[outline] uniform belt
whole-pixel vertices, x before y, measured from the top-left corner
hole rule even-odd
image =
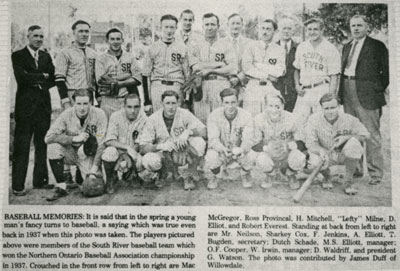
[[[356,80],[356,77],[355,76],[351,76],[343,75],[344,80],[345,79],[352,80]]]
[[[169,81],[163,80],[162,79],[161,84],[170,86],[174,85],[174,81]]]
[[[303,86],[302,85],[303,89],[308,89],[317,87],[327,83],[329,82],[326,80],[325,80],[312,84]]]
[[[267,81],[261,81],[260,79],[259,84],[261,86],[266,86],[267,85]]]
[[[204,78],[204,80],[227,80],[227,78],[225,77],[212,74],[213,75],[209,75]]]
[[[30,84],[32,85],[30,86],[35,87],[41,89],[42,89],[42,88],[41,84],[37,83]]]

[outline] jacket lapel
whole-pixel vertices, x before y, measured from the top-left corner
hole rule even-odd
[[[25,57],[24,57],[26,60],[28,65],[34,70],[36,70],[36,67],[34,59],[29,51],[27,47],[25,47],[24,50]],[[39,53],[39,58],[40,56],[40,51]]]
[[[365,54],[366,56],[369,46],[370,38],[367,36],[364,41],[362,48],[361,48],[359,56],[357,60],[356,68],[356,70],[359,63],[362,58],[366,57]]]

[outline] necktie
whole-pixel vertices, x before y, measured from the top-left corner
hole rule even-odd
[[[183,40],[186,45],[187,43],[189,38],[188,34],[184,34],[183,36]]]
[[[38,69],[38,50],[36,50],[34,54],[34,58],[36,69]]]
[[[354,57],[356,47],[358,43],[358,41],[355,41],[353,44],[353,45],[350,52],[346,66],[346,68],[350,67]]]
[[[287,56],[288,52],[288,42],[285,42],[285,45],[284,48]]]

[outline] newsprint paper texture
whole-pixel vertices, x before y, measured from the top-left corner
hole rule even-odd
[[[0,83],[1,89],[0,104],[1,160],[0,173],[3,178],[0,183],[1,211],[1,270],[305,270],[400,270],[399,251],[400,189],[398,179],[400,175],[400,147],[398,82],[400,57],[400,19],[400,3],[396,1],[328,2],[234,0],[212,1],[154,0],[140,1],[27,1],[1,1],[0,6]],[[294,176],[303,184],[311,172],[290,176],[290,165],[300,164],[306,155],[297,149],[298,156],[287,163],[271,159],[270,148],[264,146],[255,160],[231,156],[231,160],[222,167],[215,166],[224,156],[213,150],[209,141],[205,164],[198,167],[202,176],[193,189],[186,191],[177,171],[166,179],[160,189],[146,175],[142,182],[119,180],[115,185],[115,193],[88,198],[82,194],[83,188],[67,189],[69,194],[52,201],[46,201],[56,190],[33,185],[34,145],[23,148],[29,129],[36,129],[34,141],[44,142],[37,125],[46,121],[34,113],[27,121],[25,107],[31,110],[34,102],[39,112],[45,105],[34,100],[47,90],[37,77],[44,78],[47,52],[56,66],[56,73],[62,74],[62,65],[76,67],[73,54],[84,54],[72,43],[75,39],[71,27],[76,20],[86,20],[91,26],[89,44],[96,54],[104,54],[109,48],[105,36],[110,27],[118,27],[124,36],[122,47],[145,74],[145,60],[152,53],[153,68],[166,59],[168,47],[194,58],[209,57],[210,61],[228,66],[235,56],[230,34],[236,31],[250,39],[247,45],[239,44],[238,56],[260,73],[282,76],[284,72],[275,66],[285,54],[284,46],[274,45],[285,35],[284,20],[293,30],[293,43],[302,42],[321,32],[318,22],[308,24],[312,29],[306,29],[304,21],[317,16],[325,23],[324,45],[314,50],[309,42],[298,45],[298,68],[304,71],[300,78],[304,90],[316,92],[308,95],[309,102],[316,98],[328,84],[324,81],[307,81],[306,67],[320,74],[329,70],[332,82],[339,73],[346,89],[355,89],[356,82],[360,104],[346,108],[367,123],[367,129],[355,118],[340,119],[343,131],[357,131],[341,150],[341,158],[348,162],[345,166],[332,166],[329,173],[333,186],[328,190],[321,174],[316,175],[311,185],[295,203],[293,198],[297,192]],[[181,33],[184,18],[193,19],[191,41],[185,45],[167,44],[157,40],[168,35],[160,27],[160,17],[169,13],[178,18],[175,40],[183,37]],[[365,15],[369,24],[368,35],[358,52],[350,52],[353,46],[349,29],[349,19],[356,14]],[[328,123],[327,118],[338,112],[337,102],[334,98],[322,104],[331,106],[309,124],[319,136],[339,128]],[[357,135],[370,135],[372,130],[375,143],[383,145],[368,153],[378,164],[364,171],[368,164],[359,163],[364,151]],[[36,69],[33,55],[25,48],[34,33],[42,33],[44,37]],[[203,91],[220,91],[230,85],[224,76],[203,80]],[[52,108],[51,123],[61,114],[62,109],[57,87],[50,88]],[[242,68],[250,79],[243,93],[263,88],[262,81],[247,68]],[[212,36],[217,25],[215,16],[202,17],[208,12],[219,16],[218,36],[226,41],[213,43],[212,47],[204,41],[204,35]],[[29,153],[28,170],[23,184],[12,184],[12,164],[19,163],[13,174],[24,177],[24,155]],[[356,165],[358,175],[353,179],[356,195],[345,194],[351,165]],[[275,33],[266,55],[263,42],[255,43],[258,33],[264,39]],[[17,80],[26,80],[25,86],[30,92],[17,98]],[[352,54],[358,55],[357,64],[353,64],[353,75],[344,66]],[[277,112],[283,105],[277,95],[271,96],[267,103],[274,101]],[[52,169],[47,160],[49,184],[57,184]],[[244,117],[246,127],[254,121],[250,114],[240,110]],[[359,33],[366,28],[363,17],[357,17]],[[250,110],[263,102],[263,94],[252,100],[255,105]],[[271,124],[264,135],[278,132]],[[14,71],[10,55],[18,50],[27,54],[13,55]],[[228,25],[229,15],[238,13],[231,18],[238,26]],[[167,21],[174,32],[176,23],[170,17]],[[390,70],[384,70],[387,50]],[[278,29],[274,32],[272,22],[265,19],[278,21]],[[191,9],[194,17],[189,13],[181,17],[181,11]],[[255,174],[257,165],[265,168],[259,175]],[[31,25],[38,25],[42,28],[27,32]],[[69,166],[74,180],[77,167]],[[254,125],[262,125],[262,118],[255,118]],[[66,47],[76,48],[65,57]],[[92,51],[86,48],[85,57],[90,59]],[[170,66],[185,62],[171,59]],[[223,99],[236,102],[234,94]],[[272,171],[280,165],[286,172]],[[211,133],[225,128],[216,125]],[[138,89],[143,102],[143,89],[140,85]],[[213,186],[210,180],[218,180],[218,187]],[[213,101],[209,100],[201,105],[208,107]],[[14,121],[23,115],[26,121]],[[274,177],[264,173],[277,172]],[[387,104],[383,106],[383,96]]]

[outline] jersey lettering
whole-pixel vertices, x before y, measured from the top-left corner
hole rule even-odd
[[[225,58],[225,54],[223,53],[217,53],[215,56],[215,61],[218,62],[224,62]]]
[[[184,129],[183,127],[177,127],[173,129],[174,135],[177,136],[181,135],[183,133]]]
[[[280,139],[285,140],[294,138],[293,137],[293,132],[291,131],[284,131],[280,133]]]
[[[268,60],[269,64],[274,65],[277,63],[277,59],[275,58],[271,59],[273,58],[271,58]]]
[[[181,62],[182,56],[181,54],[177,53],[172,53],[171,56],[171,60],[173,61],[177,61]]]
[[[121,68],[122,72],[126,73],[130,73],[131,71],[131,63],[121,63]]]

